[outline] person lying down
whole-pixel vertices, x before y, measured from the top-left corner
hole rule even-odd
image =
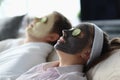
[[[0,42],[0,76],[0,80],[13,80],[26,71],[32,67],[36,65],[41,63],[46,62],[46,59],[49,54],[54,50],[53,46],[62,34],[62,30],[65,29],[69,29],[71,28],[71,24],[68,19],[58,12],[54,12],[41,18],[34,18],[32,22],[27,28],[26,26],[26,37],[23,39],[13,39],[7,40]]]
[[[85,75],[83,71],[84,69],[85,64],[86,66],[92,63],[95,59],[99,57],[103,49],[105,38],[106,38],[104,33],[97,25],[90,23],[81,23],[75,27],[68,30],[63,30],[63,35],[57,42],[54,47],[55,47],[57,54],[59,58],[59,60],[57,61],[47,63],[43,63],[36,66],[32,68],[26,72],[16,79],[17,80],[87,80]]]

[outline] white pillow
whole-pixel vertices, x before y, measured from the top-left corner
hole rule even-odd
[[[58,56],[55,50],[53,50],[48,56],[47,60],[48,62],[53,61],[54,61],[58,60]]]
[[[111,51],[112,55],[108,57],[108,58],[101,62],[91,69],[89,71],[87,74],[87,75],[89,79],[90,80],[120,80],[120,49],[116,50],[112,52]]]
[[[7,80],[7,79],[7,78],[11,78],[12,79],[8,79],[9,80],[13,80],[12,78],[15,78],[22,74],[22,73],[26,72],[26,71],[34,66],[47,61],[46,60],[46,59],[49,53],[52,52],[53,48],[54,47],[46,43],[29,43],[13,48],[7,50],[2,52],[2,55],[0,57],[0,78],[1,78],[0,80],[5,79],[3,80]],[[7,76],[9,77],[6,77]]]

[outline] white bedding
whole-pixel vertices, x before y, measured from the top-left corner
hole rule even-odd
[[[20,75],[32,67],[36,65],[41,63],[46,62],[46,58],[49,54],[50,53],[53,51],[53,46],[50,45],[46,43],[29,43],[13,48],[7,50],[2,52],[0,56],[0,80],[13,80]]]
[[[89,80],[120,80],[120,49],[116,50],[112,52],[113,54],[105,60],[101,62],[98,64],[88,72],[88,76]]]

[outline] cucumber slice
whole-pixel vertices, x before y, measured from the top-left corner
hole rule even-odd
[[[79,29],[75,29],[74,31],[73,29],[72,36],[78,36],[81,32],[81,30]]]
[[[42,24],[43,23],[47,22],[48,18],[47,17],[43,17],[41,20]]]

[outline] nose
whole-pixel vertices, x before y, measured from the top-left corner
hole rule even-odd
[[[63,30],[62,32],[64,37],[68,37],[69,31],[67,30]]]

